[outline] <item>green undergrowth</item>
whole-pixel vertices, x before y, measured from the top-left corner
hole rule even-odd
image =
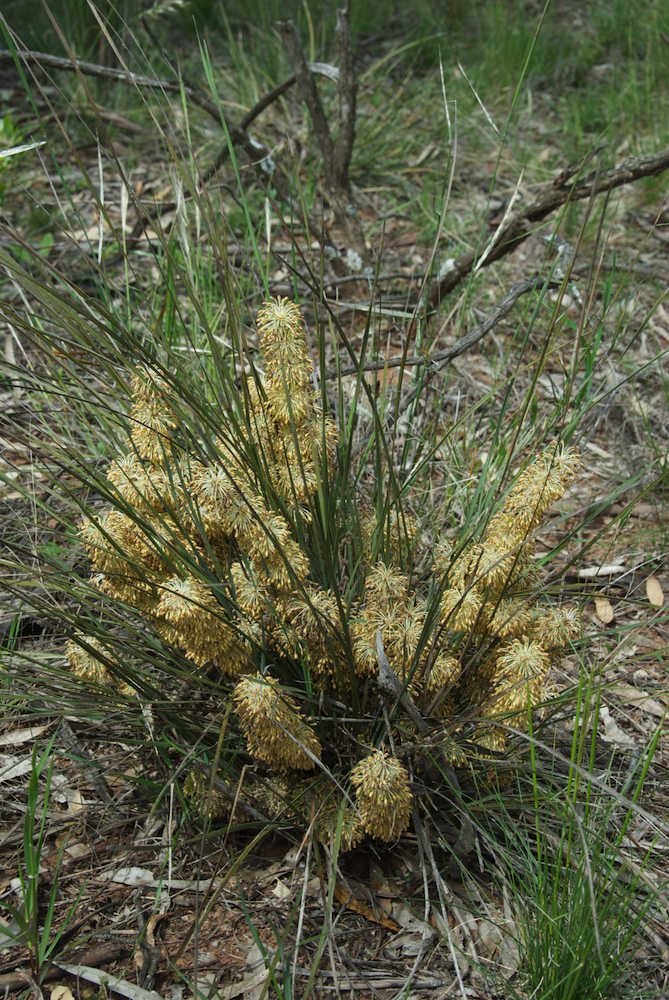
[[[509,990],[514,999],[530,995],[557,1000],[595,1000],[602,997],[636,997],[657,995],[650,982],[654,962],[643,959],[645,927],[656,920],[664,904],[658,882],[649,874],[662,828],[641,805],[652,779],[653,761],[662,728],[658,728],[643,753],[605,755],[596,735],[603,694],[596,678],[583,667],[572,704],[571,743],[560,744],[550,726],[536,728],[530,748],[530,766],[526,775],[490,798],[485,818],[498,825],[494,841],[505,891],[510,895],[516,922],[516,938],[521,958],[518,978]],[[639,852],[633,845],[641,837],[644,847]]]

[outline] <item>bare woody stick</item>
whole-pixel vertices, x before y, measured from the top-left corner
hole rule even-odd
[[[537,223],[543,220],[558,208],[570,202],[587,199],[641,179],[659,174],[669,169],[669,146],[658,152],[637,157],[628,158],[612,168],[596,171],[586,176],[574,180],[563,172],[553,183],[542,190],[529,205],[512,214],[495,235],[480,266],[486,266],[517,248],[519,244],[532,235]],[[430,292],[428,303],[431,308],[436,308],[444,297],[466,279],[477,264],[477,252],[470,251],[453,261],[451,267],[436,280]]]
[[[379,371],[388,368],[425,366],[429,374],[433,374],[445,367],[453,360],[468,350],[486,336],[513,308],[520,297],[547,284],[553,285],[560,284],[540,275],[536,275],[521,281],[513,286],[502,300],[480,324],[448,347],[430,354],[425,354],[405,356],[401,354],[395,356],[337,370],[329,370],[322,376],[326,380],[356,374],[367,371]]]
[[[306,59],[294,22],[290,21],[280,22],[279,29],[288,58],[294,71],[301,97],[307,109],[322,158],[326,191],[337,221],[349,245],[364,259],[366,252],[362,231],[357,215],[349,179],[349,170],[355,134],[356,83],[347,10],[339,9],[337,17],[337,43],[341,62],[338,79],[338,135],[334,139],[322,105],[312,70]]]
[[[162,79],[78,60],[56,56],[39,51],[18,49],[13,52],[0,49],[0,65],[17,60],[26,65],[77,73],[143,89],[174,93],[183,92],[195,104],[201,108],[220,125],[224,122],[220,108],[197,88],[178,80]],[[295,84],[296,78],[292,75],[267,94],[235,125],[225,122],[231,144],[242,149],[257,180],[264,187],[267,179],[263,174],[263,164],[270,161],[271,151],[248,134],[247,129],[257,116]],[[291,184],[284,170],[275,165],[271,177],[273,185],[283,200],[292,203]],[[138,238],[154,220],[158,213],[154,210],[143,215],[138,219],[126,241],[130,242]],[[230,156],[227,144],[216,159],[204,173],[202,179],[203,183],[209,180]],[[324,227],[308,216],[305,221],[312,236],[320,242],[330,243]],[[308,64],[308,72],[331,72],[333,68],[320,64]],[[343,262],[335,259],[333,263],[336,273],[342,273]]]
[[[350,191],[349,171],[355,137],[357,85],[351,42],[348,12],[344,9],[338,9],[336,32],[339,71],[338,92],[338,123],[339,129],[335,143],[333,155],[333,169],[337,183],[345,190]]]
[[[333,190],[336,186],[333,168],[333,160],[334,146],[330,130],[315,82],[302,48],[294,21],[279,22],[279,29],[285,49],[294,71],[300,93],[309,113],[321,152],[328,186]]]

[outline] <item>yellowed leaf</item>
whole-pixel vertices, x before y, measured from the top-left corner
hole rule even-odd
[[[395,921],[389,918],[380,915],[378,906],[375,908],[362,898],[356,898],[349,888],[342,882],[338,881],[335,886],[334,895],[335,899],[348,909],[361,915],[366,919],[392,931],[396,932],[400,930],[400,925]]]
[[[272,890],[272,894],[278,899],[282,901],[292,897],[292,891],[289,885],[284,881],[277,879],[274,887]]]
[[[659,718],[663,718],[667,713],[667,708],[655,699],[646,691],[625,683],[619,683],[610,689],[611,693],[617,696],[628,706],[637,707],[641,712]]]
[[[68,987],[63,985],[58,985],[51,990],[50,996],[51,1000],[76,1000]]]
[[[610,602],[607,598],[599,596],[601,597],[595,597],[595,606],[597,618],[604,624],[610,624],[614,619],[614,611]]]
[[[646,580],[645,588],[647,597],[650,604],[656,607],[661,607],[664,603],[664,593],[661,585],[657,577],[651,574]]]

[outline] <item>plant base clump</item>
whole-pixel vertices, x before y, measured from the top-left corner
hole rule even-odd
[[[531,536],[550,506],[561,497],[577,471],[575,455],[555,447],[538,456],[519,476],[482,535],[459,549],[429,538],[434,553],[428,563],[416,519],[397,504],[377,519],[363,506],[355,524],[341,522],[341,448],[335,423],[321,408],[300,309],[284,298],[267,302],[257,318],[265,369],[243,377],[237,399],[229,401],[218,439],[196,442],[180,433],[179,405],[167,381],[146,371],[134,377],[129,453],[110,464],[107,477],[114,504],[83,525],[82,536],[100,592],[126,605],[175,654],[189,662],[194,685],[203,673],[217,676],[221,711],[232,703],[247,754],[257,762],[256,774],[287,775],[284,811],[327,841],[336,831],[343,849],[354,846],[365,834],[392,842],[408,829],[414,800],[412,782],[416,773],[434,775],[455,767],[490,766],[490,758],[505,751],[511,729],[527,729],[532,709],[542,701],[552,663],[580,630],[574,609],[548,607],[531,554]],[[191,776],[186,790],[210,818],[223,811],[204,780]],[[74,638],[69,654],[72,670],[90,678],[90,651],[83,655]],[[399,563],[402,551],[421,551],[421,574],[412,579]],[[380,533],[385,534],[384,559],[372,557]]]

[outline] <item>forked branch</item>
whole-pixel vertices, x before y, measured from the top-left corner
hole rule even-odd
[[[364,238],[355,207],[349,176],[349,171],[355,135],[356,105],[357,86],[347,10],[341,8],[337,13],[336,35],[339,65],[338,82],[337,136],[333,137],[315,81],[312,69],[306,59],[294,21],[280,22],[279,28],[286,53],[294,71],[301,97],[307,109],[322,159],[326,192],[337,222],[350,246],[364,259],[366,255]]]

